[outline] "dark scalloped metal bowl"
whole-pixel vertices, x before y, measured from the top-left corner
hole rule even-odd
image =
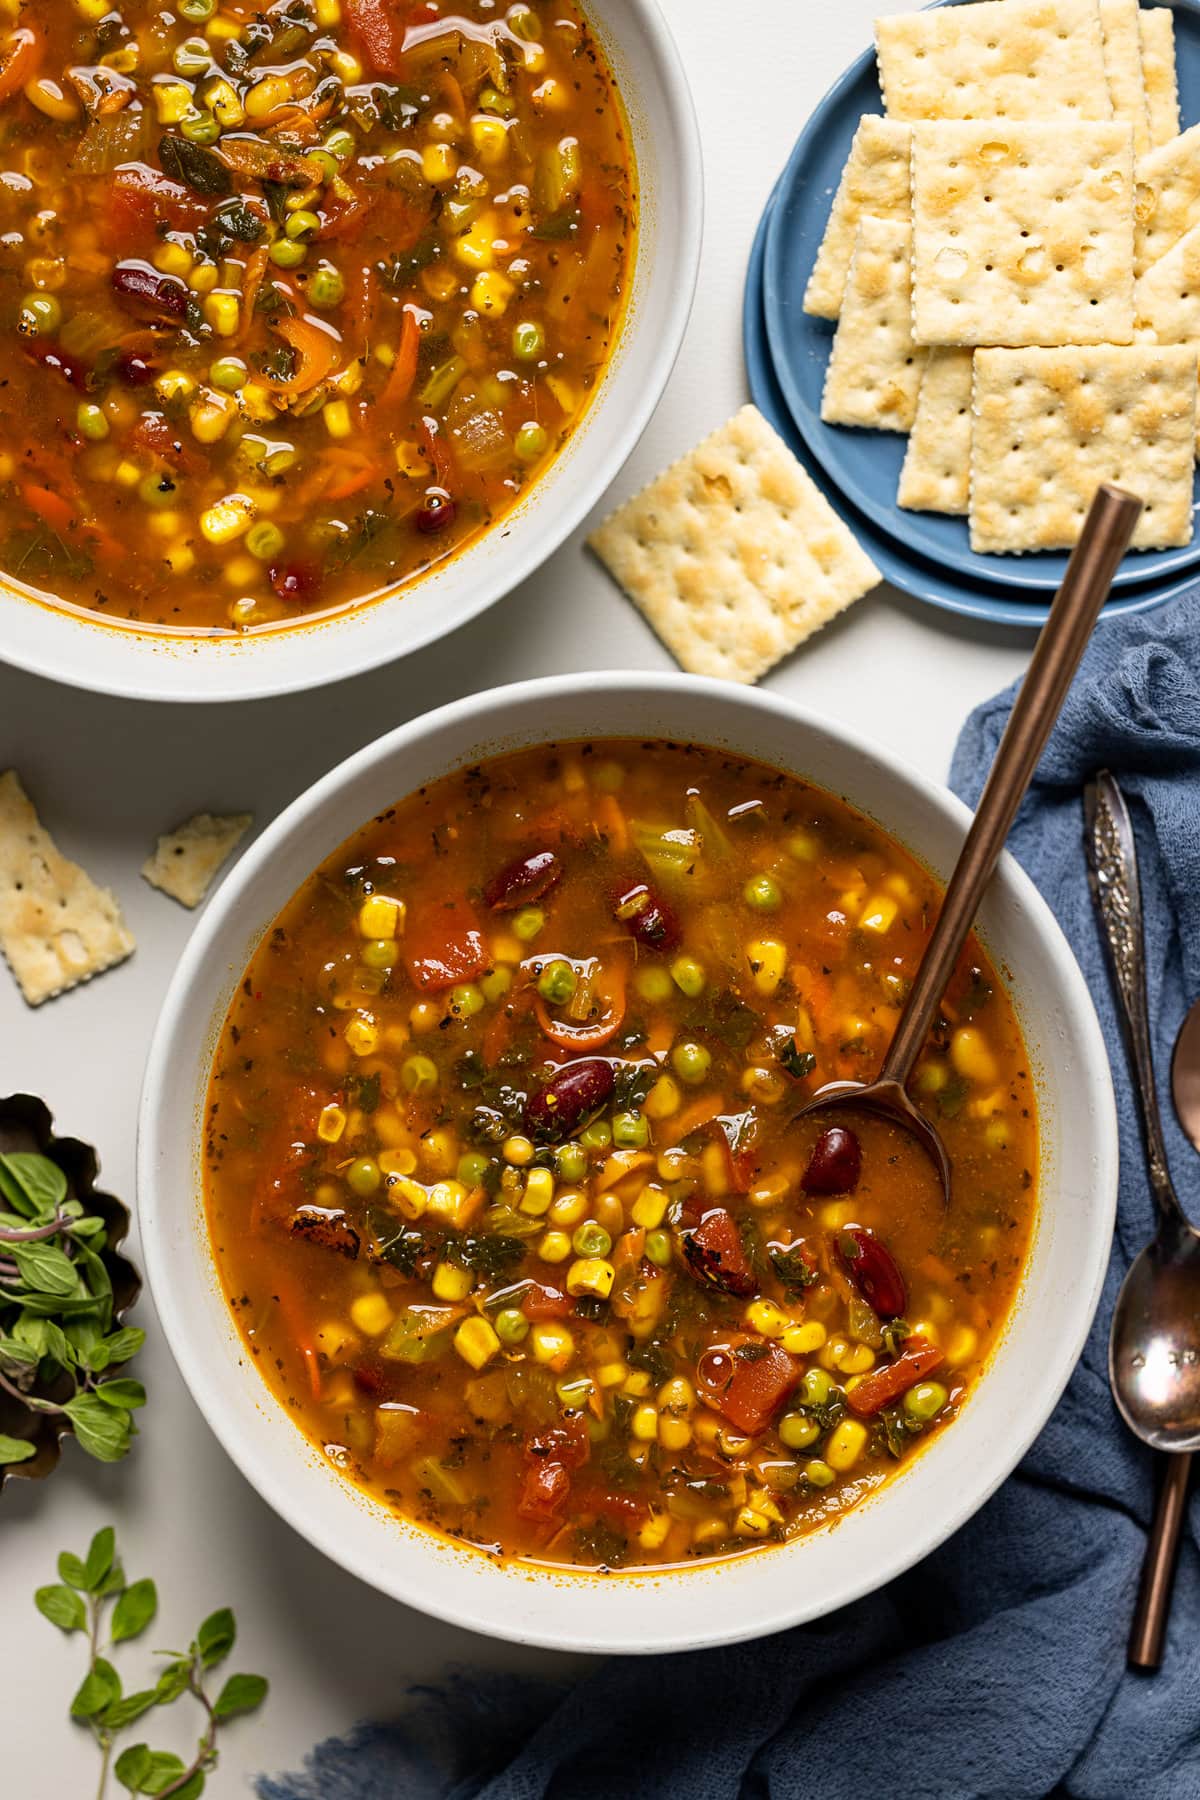
[[[0,1152],[31,1151],[46,1155],[62,1169],[67,1178],[71,1197],[85,1201],[89,1209],[105,1221],[108,1243],[102,1255],[113,1285],[114,1320],[122,1320],[139,1296],[142,1284],[138,1270],[119,1250],[131,1227],[130,1212],[120,1200],[96,1188],[99,1166],[95,1149],[79,1140],[54,1136],[52,1115],[42,1101],[31,1095],[17,1094],[0,1099]],[[50,1475],[59,1462],[62,1439],[73,1434],[71,1422],[64,1417],[36,1412],[0,1392],[0,1432],[28,1438],[37,1445],[36,1455],[22,1463],[0,1467],[0,1491],[9,1480],[40,1480]],[[61,1393],[51,1387],[44,1396],[56,1401],[71,1391],[65,1380]]]

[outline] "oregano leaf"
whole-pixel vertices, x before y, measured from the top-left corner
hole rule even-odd
[[[121,1696],[121,1683],[116,1671],[106,1659],[97,1657],[71,1703],[70,1716],[76,1719],[90,1719],[96,1717]]]
[[[236,1627],[232,1611],[228,1608],[221,1608],[205,1619],[198,1630],[196,1638],[196,1649],[204,1669],[212,1668],[224,1658],[233,1647],[236,1639]]]
[[[117,1758],[114,1764],[114,1773],[118,1781],[132,1793],[144,1792],[142,1784],[152,1765],[152,1753],[146,1743],[139,1743],[124,1750]]]
[[[23,1439],[0,1433],[0,1465],[10,1465],[29,1460],[37,1453],[35,1445]]]
[[[66,1176],[56,1163],[38,1153],[17,1151],[0,1154],[0,1193],[25,1216],[41,1212],[51,1214],[66,1197],[68,1189]]]
[[[128,1413],[106,1405],[92,1394],[83,1392],[65,1403],[64,1410],[73,1423],[78,1441],[83,1449],[98,1460],[108,1462],[119,1460],[126,1452],[132,1432],[132,1422]]]
[[[88,1587],[88,1579],[83,1561],[72,1553],[62,1552],[57,1561],[57,1570],[63,1582],[74,1589],[86,1591]]]
[[[87,1586],[90,1591],[95,1591],[103,1581],[113,1564],[115,1549],[115,1533],[113,1527],[102,1527],[93,1536],[84,1565]]]
[[[111,1637],[114,1644],[138,1636],[151,1622],[157,1613],[157,1594],[154,1582],[148,1578],[142,1578],[129,1585],[121,1594],[114,1609],[111,1622]]]
[[[34,1595],[35,1604],[40,1613],[53,1624],[68,1633],[86,1628],[86,1610],[84,1602],[78,1593],[66,1585],[51,1585],[39,1588]]]
[[[226,1680],[219,1693],[213,1707],[214,1715],[217,1719],[225,1719],[254,1710],[262,1704],[268,1692],[268,1681],[263,1677],[251,1674],[234,1674]]]
[[[150,1710],[157,1702],[155,1689],[137,1691],[120,1699],[106,1708],[101,1721],[108,1730],[115,1731],[123,1729]]]

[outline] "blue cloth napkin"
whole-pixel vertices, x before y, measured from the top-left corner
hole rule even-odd
[[[811,1626],[726,1650],[602,1664],[569,1690],[463,1672],[441,1691],[414,1696],[399,1724],[362,1726],[351,1739],[319,1746],[304,1774],[260,1781],[259,1800],[607,1800],[634,1795],[671,1800],[855,1800],[876,1792],[901,1800],[1043,1800],[1195,1800],[1200,1793],[1200,1505],[1191,1504],[1164,1667],[1153,1678],[1127,1673],[1124,1650],[1154,1491],[1154,1461],[1120,1424],[1106,1385],[1106,1341],[1115,1295],[1130,1260],[1152,1232],[1152,1210],[1126,1062],[1085,876],[1080,788],[1103,765],[1117,773],[1133,810],[1141,863],[1154,1036],[1172,1166],[1183,1202],[1200,1219],[1200,1162],[1176,1126],[1165,1089],[1172,1041],[1189,999],[1200,995],[1200,596],[1151,615],[1107,622],[1098,630],[1009,842],[1052,906],[1084,969],[1113,1056],[1122,1143],[1119,1225],[1103,1297],[1085,1353],[1054,1416],[1012,1478],[951,1541],[887,1588]],[[1013,689],[982,705],[967,721],[952,764],[952,786],[974,805],[1012,706]]]

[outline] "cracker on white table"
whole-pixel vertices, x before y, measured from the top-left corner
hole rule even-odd
[[[958,515],[968,512],[971,434],[972,369],[973,353],[970,349],[935,348],[930,351],[919,394],[916,416],[902,467],[897,498],[901,508]]]
[[[1131,124],[1135,155],[1143,155],[1152,145],[1147,97],[1142,62],[1138,0],[1099,0],[1106,74],[1115,119]]]
[[[859,220],[864,214],[907,220],[911,215],[910,184],[910,131],[907,125],[869,113],[861,118],[834,200],[825,231],[804,296],[804,310],[809,314],[833,319],[838,316]]]
[[[889,117],[900,120],[955,118],[1112,119],[1113,112],[1105,70],[1102,30],[1097,0],[978,0],[974,3],[896,15],[876,21],[875,32],[880,81]]]
[[[747,406],[603,522],[588,541],[685,670],[751,684],[819,628],[880,581],[879,573],[783,442],[753,406]]]
[[[1162,548],[1191,542],[1193,467],[1197,394],[1197,359],[1195,347],[1140,345],[978,350],[974,362],[970,519],[972,549],[985,553],[1072,547],[1099,483],[1114,482],[1137,495],[1145,504],[1132,540],[1133,548]]]
[[[114,895],[94,883],[84,870],[63,856],[43,827],[14,770],[0,774],[0,947],[27,1001],[32,1007],[126,959],[136,947]]]
[[[1167,253],[1185,232],[1200,221],[1200,123],[1164,145],[1158,146],[1137,162],[1135,173],[1135,272],[1138,276]]]
[[[217,873],[252,823],[252,814],[218,815],[200,812],[169,833],[159,836],[154,853],[142,866],[141,874],[152,885],[189,908],[198,906],[207,893]]]
[[[1123,123],[1078,123],[982,120],[921,123],[913,125],[913,337],[918,344],[1006,345],[1131,342],[1133,322],[1133,164],[1130,126]]]
[[[1146,92],[1151,141],[1156,145],[1167,143],[1179,134],[1179,109],[1173,12],[1168,4],[1140,8],[1139,25],[1144,83]]]
[[[904,432],[912,427],[926,352],[917,350],[912,342],[911,279],[911,223],[864,215],[859,222],[839,319],[828,362],[820,414],[824,422]]]

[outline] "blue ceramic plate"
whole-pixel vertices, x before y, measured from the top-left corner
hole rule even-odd
[[[748,266],[743,319],[743,349],[753,402],[789,445],[799,461],[861,543],[886,580],[902,591],[937,608],[995,623],[1030,627],[1044,622],[1049,610],[1049,599],[1035,592],[1024,599],[986,582],[976,582],[905,555],[901,546],[848,504],[818,464],[796,428],[773,369],[764,321],[763,290],[766,241],[778,188],[760,222]],[[1153,609],[1189,588],[1195,579],[1191,574],[1149,589],[1132,589],[1108,600],[1103,617]]]
[[[1034,594],[1055,591],[1067,564],[1065,552],[1034,552],[1017,556],[981,555],[970,550],[966,519],[901,510],[895,500],[907,439],[899,434],[825,425],[820,418],[821,396],[834,322],[811,318],[802,311],[802,298],[857,125],[863,113],[883,111],[873,49],[857,60],[820,103],[799,140],[779,185],[764,258],[764,308],[770,352],[782,396],[812,454],[857,512],[910,551],[971,578]],[[1200,0],[1175,0],[1175,25],[1182,122],[1200,120]],[[1128,555],[1113,585],[1124,587],[1159,580],[1200,564],[1200,519],[1191,545],[1167,551],[1141,551]],[[1200,473],[1193,510],[1200,513]]]

